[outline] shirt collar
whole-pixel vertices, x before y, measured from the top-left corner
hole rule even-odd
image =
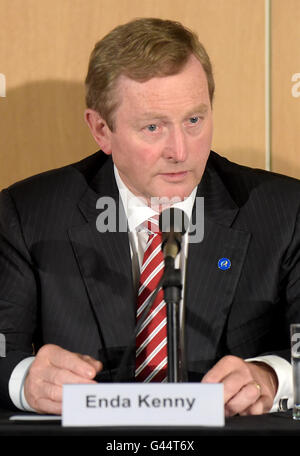
[[[146,205],[142,198],[140,198],[133,194],[123,182],[115,165],[114,166],[114,172],[116,181],[125,212],[128,222],[129,231],[136,231],[138,227],[152,216],[157,215],[157,212],[150,207]],[[183,210],[186,214],[189,220],[190,220],[197,190],[197,187],[195,187],[189,196],[182,201],[173,204],[172,207],[177,208]]]

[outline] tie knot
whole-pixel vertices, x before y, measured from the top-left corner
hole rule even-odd
[[[149,234],[149,235],[154,234],[160,233],[159,226],[159,215],[155,215],[151,217],[145,222],[147,230],[148,230]]]

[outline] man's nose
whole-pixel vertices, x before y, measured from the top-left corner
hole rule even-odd
[[[176,162],[182,162],[186,160],[187,156],[187,149],[186,138],[184,132],[179,128],[174,128],[169,134],[168,141],[165,148],[165,156],[167,159],[171,159]]]

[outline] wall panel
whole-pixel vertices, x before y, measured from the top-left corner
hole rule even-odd
[[[217,86],[214,108],[215,114],[215,132],[213,146],[216,151],[243,164],[264,168],[265,159],[264,126],[264,0],[141,0],[21,0],[0,0],[0,72],[6,76],[7,87],[6,98],[0,98],[0,188],[33,174],[78,160],[94,152],[97,148],[83,120],[84,100],[83,82],[87,67],[88,58],[95,42],[116,25],[138,16],[153,16],[179,20],[197,31],[212,58]]]
[[[283,2],[280,0],[273,0],[272,5],[272,117],[272,170],[285,174],[300,178],[300,0],[286,0]]]

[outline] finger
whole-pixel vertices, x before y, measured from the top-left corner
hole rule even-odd
[[[222,381],[224,377],[225,377],[229,374],[230,370],[231,370],[229,366],[230,361],[229,359],[227,363],[227,357],[224,357],[216,363],[204,376],[202,379],[203,384],[204,383],[218,383]]]
[[[256,415],[260,415],[267,412],[265,409],[263,399],[259,400],[254,404],[250,406],[250,407],[239,413],[241,416]]]
[[[225,405],[230,401],[237,395],[240,393],[240,392],[245,386],[249,381],[247,378],[246,380],[244,376],[241,372],[237,371],[231,373],[223,379],[222,378],[222,382],[224,386],[224,403]]]
[[[245,363],[243,359],[230,355],[229,355],[222,358],[205,374],[202,380],[203,383],[219,383],[231,373],[238,370],[243,370],[247,376],[249,382],[251,378],[247,363]]]
[[[258,415],[269,412],[272,407],[273,403],[268,397],[263,395],[252,405],[248,408],[239,414],[243,416],[248,415]]]
[[[96,372],[100,372],[98,371],[102,370],[103,366],[102,362],[99,361],[92,357],[88,355],[84,355],[78,354],[78,356],[82,358],[84,360],[91,364],[96,370]]]
[[[40,398],[36,403],[35,410],[39,413],[44,413],[57,415],[61,415],[62,413],[62,404],[63,403],[59,402],[52,401],[46,398]]]
[[[34,410],[38,413],[60,413],[61,408],[62,396],[62,387],[51,384],[43,381],[40,381],[33,384],[34,392],[32,395],[29,391],[29,397],[26,393],[25,396],[27,401]]]
[[[96,371],[95,367],[91,365],[91,363],[87,361],[82,359],[77,353],[73,353],[55,345],[51,346],[46,346],[41,348],[40,353],[42,349],[44,354],[45,351],[48,357],[48,361],[55,367],[65,369],[70,371],[82,377],[88,378],[92,378],[96,375]]]
[[[59,386],[52,383],[44,382],[42,382],[40,389],[41,399],[48,399],[53,402],[62,402],[62,387],[60,384]]]
[[[46,369],[40,370],[39,378],[46,382],[51,384],[58,385],[80,383],[85,383],[89,384],[92,383],[96,383],[94,380],[75,374],[71,371],[64,369],[59,368],[52,366]]]
[[[238,414],[240,414],[257,402],[261,395],[260,390],[254,381],[243,386],[238,393],[231,398],[225,405],[225,416],[232,416]]]

